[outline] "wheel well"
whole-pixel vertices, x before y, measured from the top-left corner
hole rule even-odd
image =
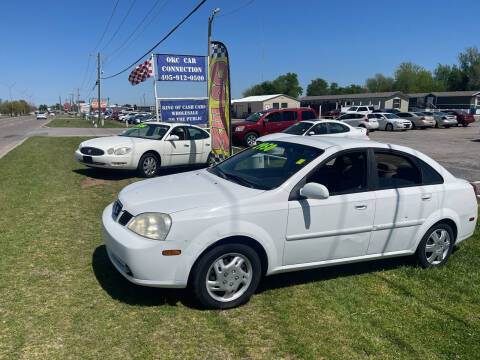
[[[189,278],[188,282],[190,283],[191,271],[202,256],[208,251],[217,246],[232,243],[239,243],[248,245],[254,249],[260,257],[261,265],[262,276],[265,275],[268,268],[268,258],[265,250],[261,244],[257,241],[251,238],[244,236],[231,236],[233,237],[228,237],[220,240],[216,242],[208,247],[199,255],[190,269]]]
[[[161,157],[159,153],[154,150],[149,150],[145,152],[145,154],[144,152],[140,158],[149,153],[150,153],[156,156],[161,163]]]
[[[458,233],[457,227],[454,221],[450,219],[443,219],[439,221],[434,225],[441,223],[443,223],[449,225],[452,229],[454,237],[455,242],[456,242],[457,236],[457,231]]]
[[[258,136],[260,134],[258,132],[254,130],[249,130],[251,131],[246,131],[248,132],[244,135],[246,136],[251,133],[253,133]]]

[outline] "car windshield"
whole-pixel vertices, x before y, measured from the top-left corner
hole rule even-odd
[[[308,129],[312,127],[312,123],[308,122],[298,122],[300,123],[296,123],[286,129],[281,132],[294,135],[303,135]]]
[[[166,133],[170,127],[166,125],[162,125],[147,123],[143,123],[145,124],[140,124],[133,127],[127,130],[120,135],[122,136],[129,137],[133,137],[157,140],[161,140]]]
[[[229,158],[218,165],[207,170],[208,171],[229,181],[237,183],[243,186],[264,190],[270,190],[276,188],[301,169],[322,154],[325,150],[300,144],[278,141],[262,143],[239,153]]]
[[[253,122],[257,122],[265,113],[266,112],[257,112],[252,114],[245,119],[245,121]]]
[[[391,119],[399,119],[400,117],[395,114],[390,113],[387,113],[383,114],[386,118]]]

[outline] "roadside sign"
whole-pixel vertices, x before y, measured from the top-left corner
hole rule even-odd
[[[194,124],[207,124],[207,100],[199,100],[187,99],[177,100],[161,99],[161,120],[167,122],[176,122]]]
[[[184,55],[160,54],[156,54],[157,78],[158,81],[185,81],[202,82],[206,81],[206,56]]]

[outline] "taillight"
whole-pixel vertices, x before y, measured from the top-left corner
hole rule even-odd
[[[369,119],[367,118],[365,118],[365,122],[369,122]]]
[[[369,136],[369,131],[370,130],[366,129],[366,135]]]
[[[444,116],[443,115],[441,119],[444,120],[446,120],[448,118]]]
[[[421,120],[425,120],[425,117],[421,117]]]

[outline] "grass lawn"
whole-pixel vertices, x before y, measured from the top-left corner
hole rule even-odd
[[[263,280],[258,291],[246,306],[226,311],[207,311],[200,309],[187,291],[138,287],[128,282],[110,264],[102,241],[101,230],[101,212],[125,185],[140,180],[131,172],[96,172],[75,162],[73,152],[83,138],[58,138],[33,137],[0,160],[0,272],[0,359],[150,359],[214,359],[444,359],[478,359],[480,355],[480,237],[478,229],[475,236],[461,244],[443,268],[424,270],[413,266],[408,259],[396,259],[277,275]]]
[[[51,127],[60,127],[81,128],[92,128],[94,127],[91,121],[81,118],[77,117],[60,115],[52,120],[52,121],[44,126]],[[125,127],[124,124],[114,120],[104,120],[104,128],[116,128]]]

